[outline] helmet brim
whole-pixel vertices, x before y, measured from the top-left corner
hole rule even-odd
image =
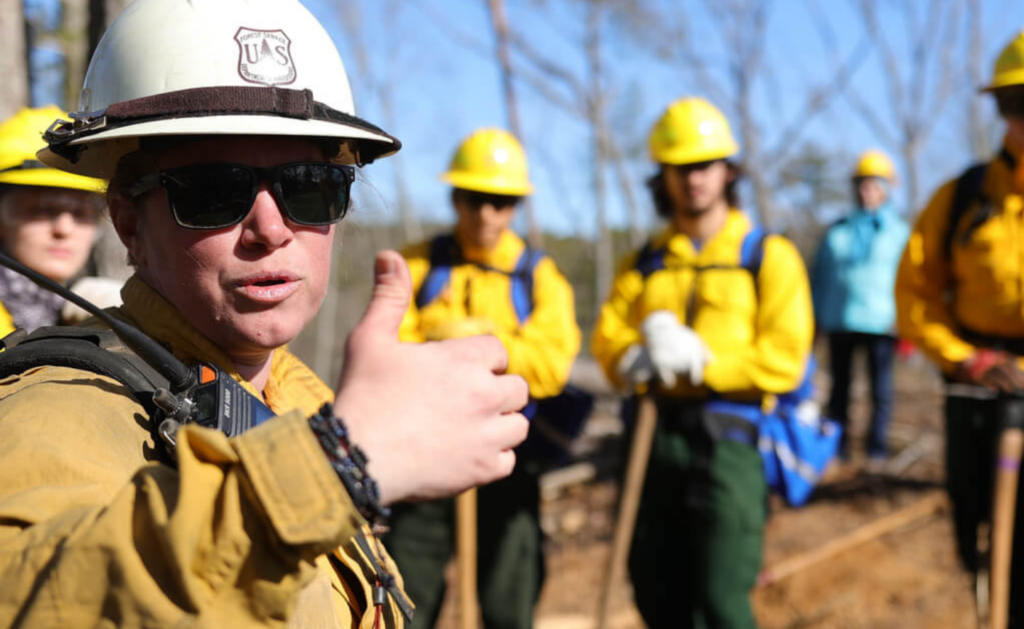
[[[734,143],[729,143],[724,146],[708,148],[699,147],[695,148],[688,147],[651,149],[652,158],[656,163],[677,166],[701,163],[732,158],[739,154],[739,146]]]
[[[1007,71],[996,74],[990,84],[979,89],[979,93],[990,93],[1003,88],[1020,86],[1024,85],[1024,69]]]
[[[66,189],[100,193],[104,192],[105,188],[104,182],[98,179],[80,176],[52,168],[33,168],[24,170],[13,170],[0,173],[0,185],[7,185]]]
[[[531,195],[534,190],[533,185],[527,182],[495,176],[481,175],[470,173],[449,171],[441,174],[440,179],[456,188],[472,191],[493,194],[522,197]]]
[[[192,136],[269,136],[327,138],[353,142],[357,150],[344,152],[332,161],[339,163],[364,163],[393,154],[399,150],[400,144],[390,136],[347,124],[331,121],[295,119],[264,115],[222,115],[218,116],[173,118],[147,121],[96,132],[67,142],[67,147],[81,147],[78,151],[63,150],[59,153],[48,147],[39,152],[38,157],[45,164],[73,174],[110,180],[115,173],[117,164],[121,157],[138,149],[140,139],[148,137]]]

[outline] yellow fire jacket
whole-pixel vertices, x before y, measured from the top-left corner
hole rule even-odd
[[[655,310],[673,311],[682,323],[694,329],[715,356],[705,369],[705,384],[696,389],[687,382],[680,382],[670,395],[702,398],[712,391],[733,399],[756,399],[766,393],[781,393],[797,388],[805,371],[813,337],[813,311],[806,269],[799,254],[789,240],[777,235],[769,235],[764,242],[763,260],[758,279],[739,266],[741,243],[751,228],[750,220],[738,210],[730,211],[723,229],[697,250],[687,236],[670,228],[655,238],[652,244],[656,249],[664,248],[666,268],[650,274],[645,281],[636,267],[639,251],[625,258],[600,313],[592,338],[592,352],[611,381],[623,386],[618,370],[619,359],[630,346],[644,343],[640,327],[645,318]]]
[[[1015,188],[1013,167],[998,156],[988,164],[981,191],[992,207],[991,217],[964,237],[971,224],[974,212],[969,209],[954,228],[950,256],[945,255],[945,242],[956,181],[949,181],[937,191],[917,220],[900,263],[896,285],[897,319],[900,335],[911,340],[947,374],[952,373],[957,364],[971,357],[978,347],[962,330],[989,337],[1024,338],[1024,218],[1021,192]]]
[[[0,626],[55,627],[307,627],[370,629],[374,620],[369,562],[352,541],[365,526],[305,422],[333,393],[287,349],[276,350],[263,398],[279,417],[231,440],[217,431],[190,426],[179,433],[178,470],[158,463],[145,412],[116,381],[89,372],[53,367],[38,368],[0,382],[0,588]],[[240,380],[229,359],[148,286],[133,277],[122,292],[125,304],[117,313],[169,347],[180,359],[210,361]],[[398,610],[385,606],[382,626],[403,627]],[[385,555],[384,564],[394,572],[394,565]],[[250,383],[241,382],[251,393],[258,394]]]
[[[572,288],[549,257],[544,257],[535,266],[533,291],[534,307],[528,319],[520,325],[512,302],[510,277],[505,273],[513,271],[525,248],[525,243],[511,231],[506,231],[492,251],[482,251],[463,247],[464,263],[453,266],[448,283],[435,299],[420,310],[413,299],[402,323],[399,337],[405,342],[417,342],[486,333],[495,334],[503,343],[509,355],[508,373],[520,375],[526,380],[534,399],[558,395],[564,387],[581,342],[576,320]],[[410,247],[404,254],[411,272],[414,296],[418,293],[430,270],[430,241]],[[494,269],[485,269],[475,263]]]
[[[2,338],[16,329],[13,319],[9,312],[1,302],[0,305],[0,338]]]

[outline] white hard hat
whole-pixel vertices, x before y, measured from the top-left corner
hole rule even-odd
[[[50,146],[39,153],[42,162],[77,174],[110,179],[121,156],[138,149],[142,137],[190,135],[253,135],[318,137],[342,140],[335,162],[363,164],[394,153],[401,147],[397,139],[356,116],[346,72],[339,53],[324,28],[297,0],[136,0],[115,20],[100,42],[90,64],[72,122],[59,121],[45,134]]]

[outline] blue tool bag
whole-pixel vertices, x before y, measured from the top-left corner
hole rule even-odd
[[[762,413],[759,426],[758,448],[762,456],[767,484],[776,492],[783,496],[789,505],[796,507],[804,505],[829,464],[838,453],[842,429],[835,421],[823,417],[813,401],[813,387],[812,378],[815,371],[815,360],[811,358],[803,383],[796,391],[779,396],[774,411]]]

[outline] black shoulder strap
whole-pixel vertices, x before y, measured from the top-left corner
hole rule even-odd
[[[155,416],[156,408],[152,401],[153,394],[157,388],[169,387],[169,381],[123,343],[111,330],[62,326],[42,327],[29,335],[20,329],[1,340],[3,350],[0,354],[0,379],[23,373],[30,369],[45,366],[70,367],[109,377],[123,384],[151,417]]]
[[[988,164],[982,163],[973,166],[961,175],[956,181],[954,194],[947,221],[943,244],[943,255],[945,260],[950,261],[952,254],[952,246],[958,227],[965,215],[976,201],[981,201],[982,205],[987,205],[982,192],[982,187]],[[979,212],[979,220],[972,221],[972,227],[964,232],[967,237],[989,217],[987,212]]]
[[[635,269],[640,272],[642,278],[645,280],[654,273],[665,268],[664,250],[655,248],[653,240],[648,240],[640,251],[635,264]]]
[[[450,266],[456,264],[461,257],[461,252],[458,243],[452,234],[443,234],[436,237],[431,241],[429,257],[432,268]]]
[[[430,243],[429,258],[430,268],[417,293],[415,301],[417,307],[422,308],[434,300],[443,289],[449,279],[452,266],[456,264],[461,256],[458,244],[451,234],[436,236]]]

